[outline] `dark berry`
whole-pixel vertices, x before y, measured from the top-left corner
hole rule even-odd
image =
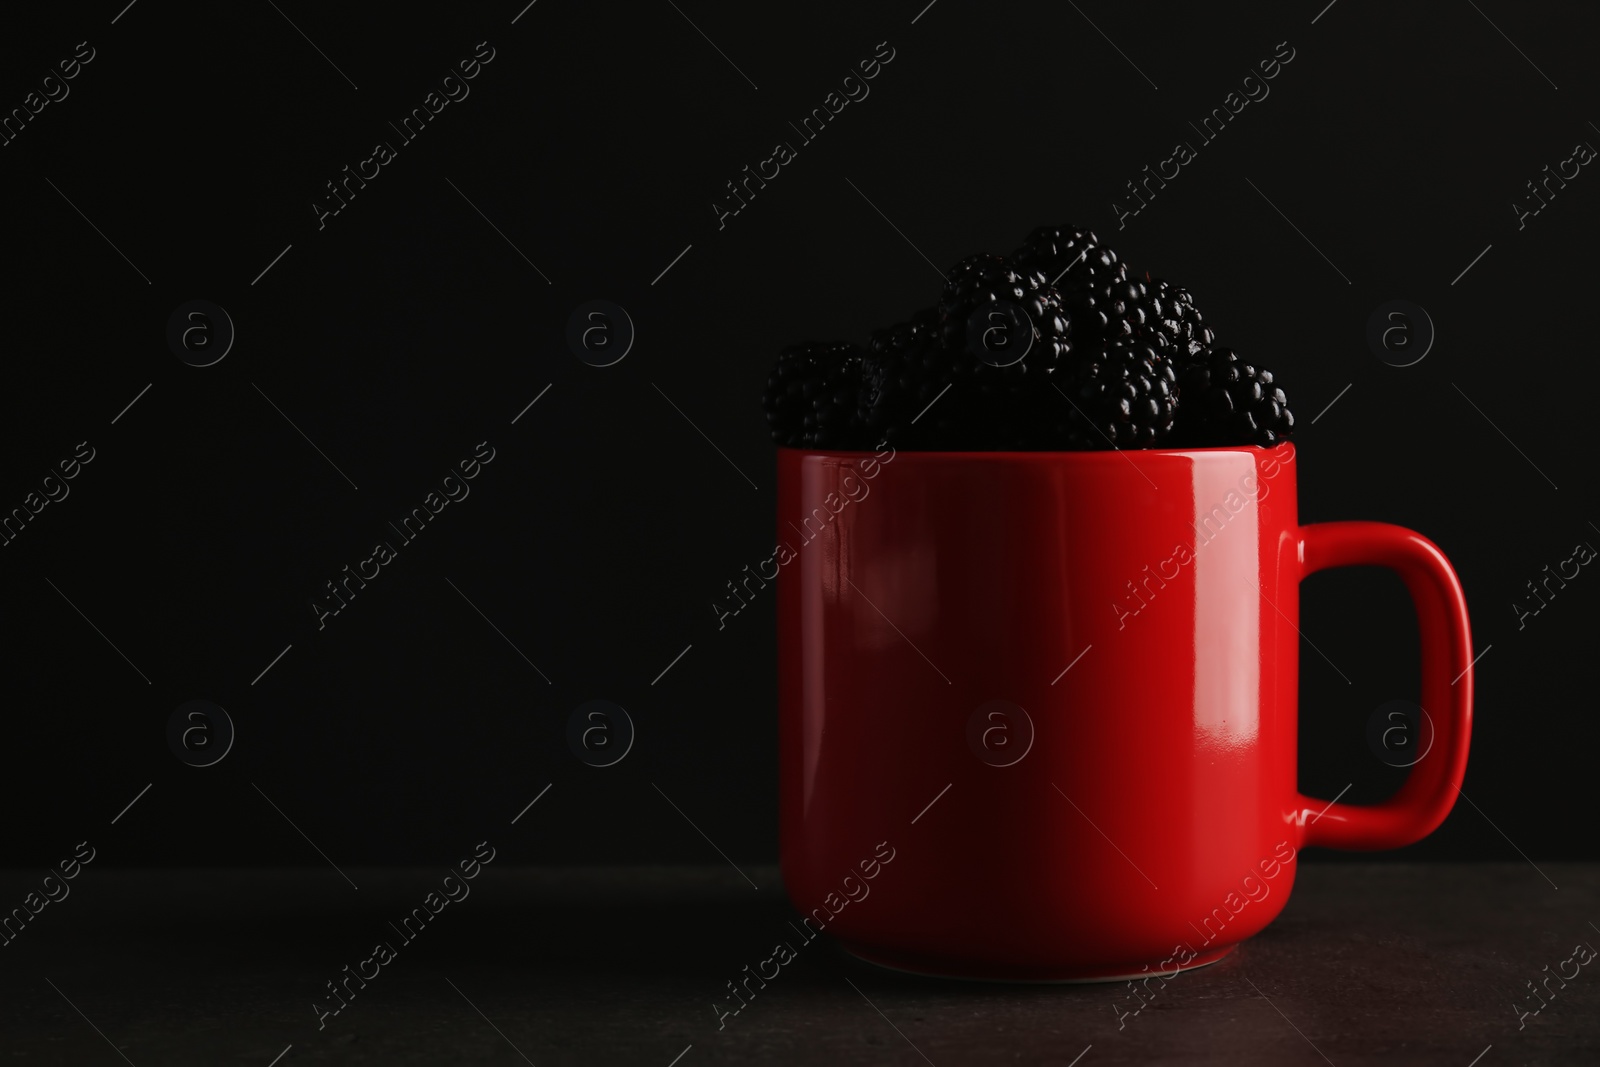
[[[1270,447],[1289,438],[1295,422],[1284,391],[1276,385],[1272,372],[1243,362],[1233,349],[1224,347],[1213,349],[1184,368],[1179,379],[1181,399],[1174,438],[1184,446],[1203,447],[1254,444]]]
[[[1169,358],[1185,365],[1202,356],[1214,343],[1214,334],[1195,305],[1190,292],[1172,286],[1162,278],[1147,283],[1144,303],[1146,322],[1136,329],[1135,335],[1154,346],[1168,351]]]
[[[764,405],[774,442],[792,447],[841,449],[850,447],[859,391],[862,358],[859,348],[846,342],[810,342],[783,349],[768,380]]]
[[[937,330],[939,318],[936,309],[925,309],[912,315],[908,321],[886,328],[873,331],[870,342],[870,350],[872,355],[889,355],[903,352],[920,339],[930,336]]]
[[[890,446],[905,449],[973,450],[1001,447],[989,439],[987,422],[978,404],[985,392],[977,386],[979,371],[999,373],[998,369],[984,365],[964,350],[945,347],[937,330],[913,333],[898,350],[866,358],[871,380],[864,377],[861,392],[863,407],[858,420],[866,444],[875,447]]]
[[[873,446],[886,442],[898,448],[953,450],[1008,450],[1041,447],[1040,399],[1048,394],[1048,381],[1059,369],[1070,350],[1053,291],[1045,290],[1035,296],[1030,317],[1035,324],[1024,355],[1002,367],[978,358],[970,350],[945,343],[943,332],[921,331],[879,333],[881,355],[868,356],[862,391],[861,431]],[[903,347],[891,342],[904,339]]]
[[[861,378],[862,354],[854,345],[841,345],[823,368],[823,375],[812,404],[807,433],[803,438],[803,447],[822,449],[853,449],[859,446],[858,435],[855,431],[855,419]]]
[[[931,308],[916,313],[906,322],[873,331],[868,352],[863,356],[856,420],[870,437],[888,423],[888,412],[884,397],[895,392],[900,378],[905,373],[912,350],[928,344],[938,332],[938,313]]]
[[[953,448],[955,441],[976,443],[961,447],[1020,449],[1035,447],[1039,427],[1031,412],[1046,385],[1071,352],[1071,321],[1064,313],[1059,296],[1038,272],[1022,271],[1002,256],[982,255],[967,258],[952,269],[939,304],[938,341],[919,347],[911,364],[903,370],[919,388],[907,394],[907,406],[917,408],[894,416],[916,418],[922,407],[937,397],[937,416],[929,427],[902,421],[898,430],[908,442],[940,434],[934,447]],[[997,305],[1001,302],[1022,310],[1026,322],[1008,317]],[[941,425],[952,424],[947,441]],[[994,318],[977,318],[986,312]]]
[[[1178,409],[1177,375],[1173,367],[1150,345],[1138,343],[1119,343],[1091,351],[1078,350],[1056,387],[1058,392],[1050,433],[1055,442],[1050,447],[1072,449],[1143,448],[1162,447],[1172,430]]]
[[[1037,231],[1020,255],[1030,270],[1043,272],[1059,292],[1064,310],[1071,322],[1072,335],[1076,343],[1094,345],[1134,339],[1150,317],[1145,307],[1144,283],[1135,279],[1113,250],[1099,244],[1093,234],[1086,235],[1082,243],[1067,241],[1064,252],[1027,251],[1062,247],[1062,242],[1047,237],[1058,230]]]
[[[950,270],[938,305],[939,327],[944,344],[953,349],[969,348],[968,333],[973,314],[996,302],[1005,302],[1021,308],[1031,321],[1036,340],[1063,347],[1069,328],[1055,293],[1040,273],[1020,270],[1006,257],[989,254],[979,254],[963,260]]]
[[[1012,256],[969,256],[950,271],[936,307],[873,335],[867,351],[842,343],[800,345],[783,351],[769,381],[765,405],[775,441],[794,447],[855,450],[884,446],[928,450],[1077,450],[1274,445],[1290,437],[1294,419],[1270,372],[1244,362],[1232,349],[1216,348],[1214,333],[1187,290],[1133,272],[1093,232],[1070,226],[1038,227]]]
[[[1011,257],[1022,271],[1042,272],[1047,283],[1058,288],[1074,288],[1073,279],[1105,274],[1120,263],[1115,253],[1103,245],[1093,232],[1068,225],[1039,227],[1030,233],[1024,243]]]

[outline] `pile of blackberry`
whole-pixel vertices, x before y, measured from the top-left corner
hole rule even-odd
[[[1290,437],[1295,420],[1272,373],[1218,344],[1189,291],[1133,272],[1092,231],[1062,226],[1036,228],[1010,256],[971,255],[951,270],[935,307],[873,334],[866,350],[848,342],[807,342],[783,350],[769,379],[764,404],[773,437],[780,446],[834,450],[1067,450],[1276,445]]]

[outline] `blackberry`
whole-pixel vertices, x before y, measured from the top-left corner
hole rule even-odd
[[[810,406],[811,397],[820,378],[816,349],[822,346],[800,345],[787,347],[780,352],[769,376],[763,398],[763,406],[773,440],[780,446],[799,446],[804,418]]]
[[[869,436],[886,423],[885,394],[894,392],[906,368],[911,350],[920,347],[938,332],[938,314],[932,308],[915,313],[908,321],[872,332],[869,351],[863,358],[856,419]]]
[[[1041,226],[1032,231],[1023,244],[1011,257],[1023,271],[1042,272],[1047,283],[1060,288],[1076,288],[1072,279],[1108,273],[1120,262],[1114,251],[1102,244],[1095,233],[1068,224],[1060,226]]]
[[[986,439],[973,384],[976,368],[983,365],[963,349],[950,349],[936,332],[912,343],[880,406],[881,423],[869,427],[895,448],[954,450],[994,448]]]
[[[905,393],[906,409],[892,415],[899,438],[913,448],[920,439],[932,442],[919,447],[1011,449],[1033,448],[1038,432],[1030,411],[1048,380],[1056,374],[1071,350],[1070,325],[1058,295],[1039,272],[1024,271],[1003,257],[987,254],[969,257],[952,269],[938,307],[938,337],[916,348],[901,371],[918,387]],[[972,350],[968,332],[972,316],[997,302],[1010,303],[1025,312],[1031,331],[1024,356],[999,367]],[[929,427],[920,418],[914,430],[909,424],[935,396],[939,398]],[[988,349],[999,357],[1001,349]]]
[[[1243,361],[1231,348],[1215,348],[1215,336],[1189,292],[1160,279],[1136,275],[1093,232],[1070,226],[1036,228],[1012,256],[980,255],[961,260],[951,271],[936,307],[874,334],[866,351],[846,343],[804,344],[784,350],[769,380],[765,405],[775,441],[786,446],[828,449],[896,448],[935,450],[1085,450],[1256,445],[1272,446],[1290,437],[1295,420],[1271,372]],[[1016,338],[1020,317],[987,315],[1009,304],[1025,312],[1031,332]]]
[[[914,313],[908,321],[883,329],[873,331],[870,342],[870,353],[875,356],[893,355],[904,352],[920,339],[932,335],[938,327],[938,312],[934,309],[926,309]]]
[[[850,446],[860,380],[862,356],[857,346],[846,342],[809,342],[783,349],[768,380],[764,405],[774,441],[782,446],[812,448],[845,448]]]
[[[1146,305],[1148,297],[1146,283],[1128,277],[1126,267],[1119,262],[1101,273],[1084,276],[1080,286],[1062,291],[1062,298],[1077,331],[1104,344],[1135,340],[1152,320]]]
[[[1276,385],[1272,372],[1243,362],[1233,348],[1221,347],[1204,354],[1183,371],[1178,382],[1183,399],[1179,409],[1175,437],[1184,446],[1200,447],[1254,444],[1270,447],[1290,438],[1294,422],[1284,391]]]
[[[1157,279],[1147,284],[1144,306],[1147,321],[1135,330],[1135,336],[1165,351],[1182,364],[1188,364],[1200,356],[1214,344],[1214,334],[1204,321],[1188,290],[1173,287],[1163,279]]]
[[[937,329],[910,333],[894,351],[866,357],[861,391],[862,407],[858,421],[866,443],[878,448],[887,443],[898,449],[963,450],[993,448],[978,402],[980,392],[974,385],[978,369],[999,373],[999,369],[986,366],[965,351],[944,346]]]
[[[1188,290],[1173,286],[1164,279],[1149,280],[1147,287],[1149,305],[1156,319],[1181,321],[1192,317],[1192,321],[1198,324],[1202,319],[1195,308],[1192,295]]]
[[[1112,344],[1101,349],[1077,353],[1058,388],[1052,415],[1045,429],[1050,448],[1088,450],[1161,447],[1171,434],[1179,407],[1176,370],[1153,346],[1136,342]]]
[[[1047,282],[1059,291],[1063,307],[1072,323],[1073,337],[1081,343],[1130,339],[1144,318],[1142,311],[1132,311],[1122,291],[1129,281],[1128,269],[1113,250],[1103,244],[1095,233],[1070,225],[1036,228],[1012,257],[1022,270],[1041,273]]]
[[[862,389],[861,432],[876,446],[885,441],[901,449],[974,450],[1040,448],[1042,419],[1038,410],[1052,376],[1059,372],[1068,350],[1053,291],[1040,294],[1032,312],[1037,324],[1025,357],[1002,368],[980,360],[964,347],[949,346],[942,331],[885,332],[878,335],[880,355],[867,357]]]
[[[968,329],[971,315],[998,300],[1023,308],[1032,322],[1036,345],[1041,341],[1064,349],[1069,323],[1060,314],[1060,301],[1041,273],[1020,269],[1007,258],[991,254],[978,254],[964,259],[949,272],[938,306],[940,333],[946,347],[961,350],[968,348]]]

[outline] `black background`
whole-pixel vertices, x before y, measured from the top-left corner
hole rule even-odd
[[[717,627],[711,603],[741,568],[771,554],[773,457],[758,399],[774,351],[805,336],[857,338],[935,300],[939,271],[972,251],[1008,251],[1034,224],[1072,220],[1093,227],[1134,266],[1189,286],[1224,340],[1276,370],[1298,412],[1302,520],[1381,519],[1424,531],[1454,560],[1467,590],[1481,663],[1467,802],[1411,858],[1593,858],[1593,614],[1600,582],[1584,573],[1520,630],[1512,606],[1529,580],[1599,537],[1591,474],[1598,182],[1586,169],[1520,231],[1511,204],[1527,181],[1600,137],[1587,7],[1337,2],[1189,6],[906,4],[579,4],[563,0],[471,6],[134,4],[34,11],[4,36],[0,107],[11,109],[84,39],[97,56],[0,156],[7,253],[0,510],[14,507],[84,439],[97,457],[0,555],[8,665],[3,803],[9,865],[51,865],[87,838],[109,865],[310,864],[334,863],[453,862],[494,830],[503,856],[527,862],[717,861],[671,800],[735,861],[776,856],[775,637],[769,601]],[[1302,789],[1371,802],[1401,780],[1365,743],[1373,709],[1417,692],[1415,624],[1397,579],[1351,570],[1307,583],[1302,648]],[[319,632],[309,600],[486,439],[497,457],[421,537]],[[470,88],[320,231],[311,204],[482,40],[496,51]],[[884,40],[896,54],[855,103],[722,230],[710,204]],[[594,697],[626,706],[639,730],[628,759],[603,771],[579,764],[563,740],[568,713]],[[210,769],[183,766],[165,745],[167,715],[194,697],[221,703],[239,728],[231,754]],[[571,309],[592,297],[621,303],[639,332],[628,358],[602,370],[576,360],[563,339]],[[166,346],[168,314],[197,297],[225,306],[238,330],[233,352],[215,367],[187,367]],[[1419,365],[1388,367],[1365,343],[1368,315],[1394,298],[1426,307],[1438,338]],[[1286,40],[1295,58],[1212,144],[1199,146],[1196,123]],[[1199,156],[1119,232],[1111,201],[1183,139]],[[513,839],[498,831],[550,784]]]

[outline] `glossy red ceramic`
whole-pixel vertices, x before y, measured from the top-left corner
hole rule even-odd
[[[1473,679],[1466,603],[1450,563],[1424,536],[1372,521],[1298,525],[1294,446],[1279,447],[1067,453],[809,452],[780,448],[776,569],[779,644],[782,874],[809,933],[823,929],[859,956],[888,966],[943,975],[1005,979],[1099,979],[1210,963],[1273,920],[1289,897],[1300,848],[1395,849],[1429,834],[1449,813],[1466,767]],[[1433,744],[1395,797],[1363,807],[1300,794],[1296,785],[1299,583],[1316,570],[1362,564],[1393,568],[1412,593],[1421,634],[1421,703],[1433,724]]]

